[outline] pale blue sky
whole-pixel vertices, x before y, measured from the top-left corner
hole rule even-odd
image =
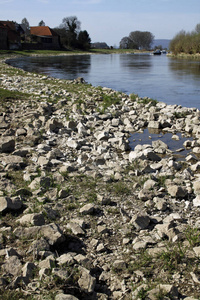
[[[64,17],[76,16],[81,23],[81,30],[87,30],[93,42],[106,42],[109,46],[114,45],[118,46],[120,41],[124,36],[128,36],[131,31],[139,30],[142,31],[149,31],[154,35],[156,39],[172,39],[180,30],[191,31],[195,28],[196,24],[200,23],[200,0],[0,0],[0,20],[13,20],[19,23],[25,16],[32,27],[37,25],[43,19],[46,25],[53,28],[59,25]]]

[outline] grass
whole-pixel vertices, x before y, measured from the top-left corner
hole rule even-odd
[[[149,98],[143,98],[141,99],[137,102],[142,104],[145,105],[149,104],[151,106],[157,106],[155,105],[159,102],[157,100]]]
[[[27,93],[23,93],[16,91],[12,91],[1,88],[0,89],[0,103],[10,102],[12,100],[27,100],[29,99],[31,95]]]
[[[11,290],[1,289],[0,294],[1,299],[6,300],[13,300],[20,299],[29,300],[33,300],[34,298],[34,296],[28,295],[30,296],[26,296],[23,292],[19,291]]]
[[[193,228],[189,226],[186,230],[185,232],[185,236],[187,240],[189,243],[189,244],[192,248],[198,246],[200,246],[200,230],[197,228]]]
[[[119,182],[107,184],[107,191],[108,191],[112,193],[116,196],[130,195],[131,193],[131,191],[127,184],[123,181],[117,181]]]

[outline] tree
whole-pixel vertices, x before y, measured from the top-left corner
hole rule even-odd
[[[142,32],[143,31],[134,31],[129,34],[129,38],[133,44],[135,47],[136,45],[136,49],[150,49],[152,43],[154,39],[154,35],[150,32],[146,31]]]
[[[62,22],[59,27],[61,34],[62,34],[61,39],[65,45],[71,48],[76,48],[77,46],[78,40],[77,42],[77,37],[80,30],[80,26],[81,24],[79,20],[78,20],[76,16],[70,16],[72,17],[67,17],[63,18]],[[58,34],[58,31],[57,32]]]
[[[149,49],[154,39],[154,35],[150,32],[146,31],[145,32],[139,31],[133,31],[135,32],[131,32],[128,37],[125,37],[121,39],[120,44],[120,48],[125,49]]]
[[[131,41],[129,37],[123,37],[120,42],[120,48],[123,49],[130,49],[131,45]]]
[[[91,40],[87,31],[85,29],[84,31],[80,31],[78,37],[78,44],[80,49],[86,50],[90,49],[91,45]]]
[[[200,31],[200,23],[198,23],[195,28],[196,33],[198,33],[199,35]]]
[[[25,24],[26,30],[28,30],[30,29],[30,26],[28,20],[25,18],[23,18],[21,22],[24,26]]]
[[[41,20],[38,25],[39,26],[45,26],[45,22],[42,20]]]

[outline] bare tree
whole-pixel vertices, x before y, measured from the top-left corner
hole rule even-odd
[[[62,32],[62,39],[65,45],[71,48],[71,47],[73,48],[78,46],[78,42],[77,39],[79,31],[80,31],[81,23],[77,18],[76,16],[70,16],[72,17],[67,17],[63,18],[62,22],[59,27],[60,30],[61,28],[60,32]]]
[[[30,26],[28,20],[25,18],[23,18],[21,22],[24,26],[25,24],[26,29],[29,30],[30,28]]]

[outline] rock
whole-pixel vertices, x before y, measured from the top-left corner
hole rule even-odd
[[[19,221],[21,225],[26,225],[30,224],[36,226],[41,226],[45,224],[45,220],[43,214],[32,213],[34,214],[29,214],[25,215],[19,219],[17,220]]]
[[[194,247],[193,250],[194,251],[196,256],[199,257],[200,257],[200,246],[196,247]]]
[[[22,274],[24,278],[25,276],[28,280],[32,278],[33,276],[33,272],[36,268],[36,265],[33,263],[28,262],[23,266],[22,270]]]
[[[119,270],[125,270],[126,268],[126,263],[122,260],[115,260],[113,264],[114,269]]]
[[[152,141],[152,145],[155,152],[161,154],[165,154],[167,149],[168,149],[168,145],[162,141],[160,140],[156,140],[158,141]]]
[[[80,300],[74,296],[73,295],[60,293],[61,294],[57,294],[55,297],[55,300]]]
[[[11,210],[19,210],[21,209],[23,204],[19,197],[10,198],[8,197],[0,197],[0,210],[1,212],[5,212]]]
[[[91,203],[85,205],[80,209],[80,213],[85,215],[89,214],[93,214],[94,213],[96,209],[96,205],[95,205]]]
[[[46,130],[52,132],[58,133],[59,129],[63,128],[63,124],[57,120],[55,119],[50,119],[52,120],[48,120],[46,124]]]
[[[58,225],[53,223],[47,225],[28,227],[30,228],[19,227],[14,230],[14,234],[20,238],[34,237],[34,236],[38,235],[38,234],[42,236],[47,240],[48,244],[52,246],[56,244],[59,244],[65,241],[65,237],[62,231]]]
[[[157,129],[161,128],[160,122],[156,121],[150,121],[148,125],[148,128],[152,128]]]
[[[178,300],[178,291],[176,287],[172,285],[162,284],[160,284],[160,285],[153,289],[148,292],[147,291],[147,295],[148,299],[155,300],[156,300],[156,295],[160,294],[162,293],[164,298],[165,295],[167,298],[169,297],[175,300]]]
[[[60,244],[61,243],[65,241],[65,237],[62,231],[58,225],[53,223],[50,224],[41,226],[39,231],[41,235],[43,235],[50,245]]]
[[[26,136],[27,134],[27,130],[24,128],[18,128],[16,131],[16,136]]]
[[[9,273],[15,276],[19,275],[21,271],[22,265],[22,264],[17,256],[12,256],[8,258],[2,266],[3,271]]]
[[[11,137],[7,136],[9,137],[0,137],[0,152],[5,153],[10,153],[14,151],[15,149],[15,140]]]
[[[2,158],[2,161],[1,159],[3,165],[7,167],[7,169],[12,169],[16,170],[21,168],[24,167],[24,163],[23,158],[20,157],[16,155],[8,155],[10,156],[6,156]]]
[[[148,216],[144,214],[138,214],[134,216],[133,216],[130,222],[130,224],[133,224],[136,228],[137,230],[141,230],[145,229],[149,226],[150,220],[149,216]]]
[[[47,257],[47,258],[39,262],[39,265],[38,265],[40,269],[53,269],[51,268],[55,267],[55,259],[50,256]]]
[[[58,264],[61,265],[67,264],[70,265],[74,264],[75,260],[74,261],[74,256],[73,256],[69,253],[65,254],[64,254],[58,257],[57,260]]]
[[[193,199],[193,203],[194,207],[199,207],[200,205],[200,195],[197,195],[197,197]]]
[[[144,189],[148,190],[154,188],[156,186],[157,182],[151,179],[150,179],[145,182],[143,188],[144,186]]]
[[[78,284],[82,290],[88,293],[93,293],[94,291],[94,290],[96,283],[96,279],[92,276],[91,276],[89,271],[86,269],[82,267],[79,267],[80,273],[81,271],[80,279],[78,280]]]
[[[184,198],[187,194],[187,190],[183,187],[175,185],[169,185],[167,189],[169,194],[173,197],[180,198]]]
[[[195,181],[193,184],[193,188],[196,195],[200,195],[200,181],[198,180],[199,181]]]
[[[74,235],[81,236],[85,235],[85,232],[83,230],[78,224],[74,223],[68,223],[66,227],[71,230]]]
[[[155,205],[156,208],[161,211],[165,211],[167,208],[167,204],[166,200],[165,200],[162,198],[154,197],[153,201]]]

